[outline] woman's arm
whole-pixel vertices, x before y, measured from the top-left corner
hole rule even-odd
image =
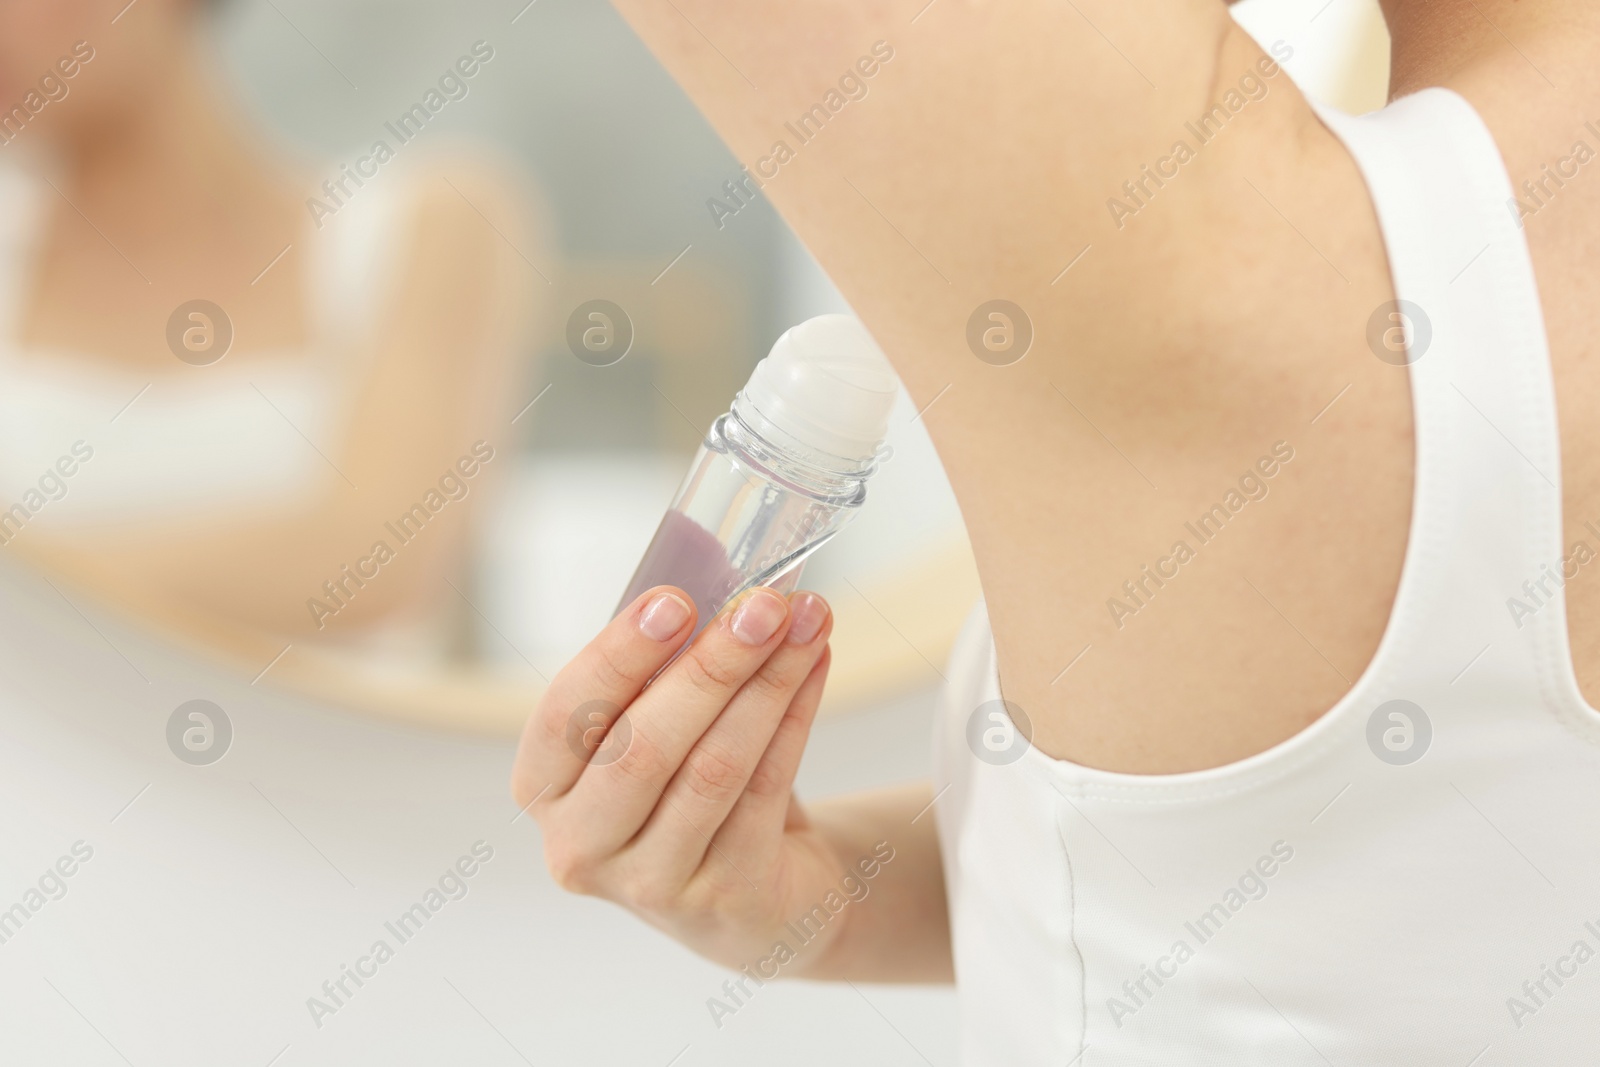
[[[399,228],[392,282],[378,297],[371,335],[357,340],[362,351],[323,352],[324,359],[363,367],[335,438],[306,444],[289,434],[285,447],[321,449],[328,460],[315,459],[318,477],[292,505],[185,519],[179,531],[168,521],[125,526],[114,539],[98,538],[80,545],[67,538],[30,547],[39,561],[81,579],[110,570],[132,591],[136,609],[157,612],[162,601],[208,613],[232,625],[303,639],[355,631],[399,608],[450,592],[442,579],[462,546],[476,500],[513,452],[509,419],[521,401],[513,396],[516,350],[545,284],[522,257],[536,246],[512,184],[492,170],[475,166],[435,167],[418,176],[404,215],[387,223]],[[336,607],[322,588],[325,580],[353,587],[340,568],[358,566],[381,539],[395,556],[333,616],[314,615],[306,604],[312,597]],[[388,528],[432,492],[443,493],[460,492],[410,543],[402,544]],[[443,490],[438,482],[464,456],[481,472]],[[487,449],[500,458],[482,464]]]
[[[912,983],[953,981],[949,921],[940,848],[936,829],[933,790],[927,781],[825,800],[807,806],[811,821],[840,856],[868,862],[877,872],[873,878],[859,878],[861,896],[842,911],[843,924],[828,950],[796,973],[814,979]],[[869,863],[886,852],[893,857],[887,862]]]
[[[1000,295],[1032,310],[1104,308],[1104,287],[1050,284],[1086,245],[1096,245],[1092,272],[1109,280],[1148,267],[1144,242],[1119,242],[1106,202],[1163,155],[1227,82],[1249,71],[1260,53],[1215,0],[982,3],[975,0],[755,3],[712,0],[616,0],[616,6],[691,96],[878,336],[920,403],[977,363],[963,347],[967,314],[980,302]],[[1170,299],[1178,277],[1123,293],[1127,306]],[[1229,140],[1262,143],[1282,127],[1258,122],[1227,130]],[[1201,207],[1190,195],[1159,227],[1166,233]],[[1185,174],[1190,187],[1206,180]]]
[[[981,579],[1007,699],[1026,707],[1042,751],[1104,768],[1192,769],[1238,758],[1282,738],[1288,715],[1238,728],[1236,681],[1216,685],[1217,635],[1250,633],[1249,645],[1275,648],[1282,622],[1243,580],[1214,568],[1169,596],[1165,606],[1124,630],[1107,603],[1225,485],[1276,441],[1306,441],[1308,419],[1349,386],[1364,418],[1396,429],[1396,464],[1408,447],[1408,397],[1365,341],[1366,322],[1392,291],[1374,211],[1356,166],[1278,65],[1293,54],[1293,41],[1255,44],[1216,0],[867,0],[796,0],[782,4],[717,0],[613,0],[751,171],[773,203],[880,342],[918,405],[959,503]],[[1358,500],[1357,515],[1386,515],[1407,502],[1393,475],[1359,477],[1328,455],[1296,467],[1295,490],[1307,503]],[[1252,698],[1308,718],[1337,696],[1338,676],[1309,693],[1291,659],[1270,680],[1251,674]],[[1232,541],[1258,558],[1297,537],[1301,511],[1279,506]],[[1322,568],[1319,595],[1393,582],[1400,549],[1339,572]],[[985,331],[1005,332],[989,302],[1007,301],[1015,338],[1031,332],[1031,346],[985,351]],[[1364,662],[1376,633],[1363,627],[1330,657]],[[1092,658],[1063,678],[1063,669],[1091,644]],[[1195,693],[1219,695],[1198,715]]]

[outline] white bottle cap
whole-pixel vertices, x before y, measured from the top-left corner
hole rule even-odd
[[[862,323],[852,315],[832,314],[812,318],[786,331],[755,369],[740,396],[768,422],[803,445],[854,462],[870,461],[885,438],[898,390],[898,380],[891,365]]]

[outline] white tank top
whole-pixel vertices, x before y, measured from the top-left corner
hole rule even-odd
[[[1600,1062],[1600,715],[1581,698],[1571,661],[1559,571],[1577,566],[1573,545],[1563,550],[1557,419],[1549,355],[1531,260],[1512,208],[1512,187],[1491,135],[1471,106],[1453,92],[1431,88],[1364,117],[1321,113],[1358,162],[1376,206],[1398,294],[1410,322],[1416,445],[1415,495],[1407,553],[1391,617],[1371,665],[1340,702],[1303,732],[1257,756],[1203,772],[1143,777],[1088,769],[1006,741],[992,640],[980,605],[954,655],[937,757],[937,808],[950,896],[964,1067],[1138,1067],[1571,1065]]]

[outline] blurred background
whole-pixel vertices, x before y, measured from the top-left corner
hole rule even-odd
[[[761,196],[732,195],[741,167],[608,5],[597,0],[2,0],[13,44],[0,44],[0,107],[29,93],[60,52],[49,31],[92,42],[69,93],[12,125],[0,147],[0,509],[22,500],[80,436],[95,451],[21,526],[0,528],[0,910],[78,840],[95,850],[55,897],[0,942],[0,1060],[17,1063],[951,1063],[951,991],[799,984],[768,986],[719,1027],[707,1011],[726,976],[610,906],[559,894],[539,862],[537,832],[504,789],[513,737],[546,679],[608,619],[702,435],[784,328],[846,307]],[[803,797],[921,777],[948,646],[979,591],[957,508],[915,410],[905,396],[861,518],[807,566],[838,614],[827,703],[800,777]],[[201,237],[217,236],[216,257],[173,267],[170,287],[148,259],[166,215],[74,177],[69,146],[115,141],[117,87],[193,62],[199,73],[171,115],[139,115],[138,135],[170,137],[171,181],[202,174],[211,149],[185,147],[191,107],[197,143],[218,146],[209,186],[187,196]],[[1381,106],[1387,87],[1387,39],[1374,0],[1246,0],[1233,13],[1264,44],[1287,41],[1288,72],[1312,96],[1354,112]],[[316,1021],[306,1004],[478,841],[494,852],[461,901],[451,903],[336,1015]],[[580,304],[613,302],[626,315],[627,354],[604,367],[576,357],[567,323]],[[366,586],[347,583],[389,523],[438,488],[449,503]],[[194,699],[227,721],[215,762],[196,764],[174,746],[171,722]],[[161,19],[194,19],[195,56],[168,57]],[[256,195],[281,226],[236,226],[228,208]],[[344,369],[336,389],[283,353],[320,352]],[[443,95],[417,130],[403,118],[434,89]],[[396,148],[394,160],[362,164],[379,138]],[[141,181],[163,180],[135,143]],[[99,335],[81,321],[104,307],[110,326]],[[207,284],[235,254],[237,281]],[[279,498],[277,510],[253,513],[246,502]],[[49,47],[17,44],[31,25]]]

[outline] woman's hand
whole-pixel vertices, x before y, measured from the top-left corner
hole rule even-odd
[[[554,679],[524,731],[513,775],[513,795],[542,826],[546,861],[556,881],[567,890],[611,899],[710,959],[738,969],[767,955],[787,923],[805,914],[840,885],[855,857],[840,857],[792,799],[791,788],[821,695],[829,661],[830,609],[820,596],[802,591],[789,600],[767,588],[751,590],[713,620],[679,658],[646,687],[695,629],[691,598],[668,586],[647,591],[612,622]],[[826,924],[784,968],[790,974],[811,969],[837,938],[847,911]]]

